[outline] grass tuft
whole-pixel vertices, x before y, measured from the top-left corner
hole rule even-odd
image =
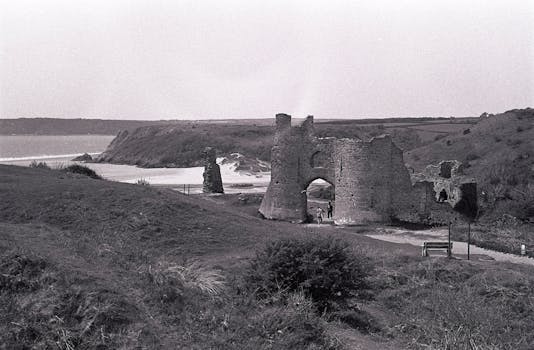
[[[213,297],[220,295],[225,291],[226,285],[225,275],[218,271],[207,267],[196,261],[181,265],[170,263],[158,263],[155,267],[149,266],[147,272],[151,281],[158,286],[173,286],[177,288],[185,288],[194,289]]]

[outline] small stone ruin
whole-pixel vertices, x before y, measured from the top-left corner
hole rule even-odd
[[[478,212],[477,197],[477,188],[475,180],[466,176],[463,171],[463,166],[459,161],[453,160],[441,161],[438,165],[430,165],[426,167],[422,173],[412,174],[411,179],[415,189],[425,194],[425,203],[427,217],[420,217],[421,221],[428,221],[428,223],[439,222],[447,222],[458,218],[458,213],[463,219],[470,220],[475,218]],[[453,209],[453,213],[441,209],[439,203],[447,203]]]
[[[221,175],[219,166],[216,162],[216,152],[214,148],[210,147],[206,147],[203,153],[204,168],[203,177],[203,193],[224,193]]]

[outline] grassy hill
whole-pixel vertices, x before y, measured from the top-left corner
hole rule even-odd
[[[99,180],[56,170],[0,166],[0,344],[0,348],[11,349],[42,348],[73,349],[297,349],[381,349],[468,348],[530,349],[534,343],[531,327],[534,322],[534,271],[532,267],[489,262],[422,258],[417,247],[376,241],[360,234],[375,228],[343,228],[317,227],[263,220],[252,215],[258,201],[247,202],[229,195],[217,197],[187,196],[169,190]],[[304,242],[325,237],[343,239],[360,261],[367,260],[367,298],[356,299],[342,309],[319,312],[305,294],[279,291],[261,299],[247,283],[251,259],[270,241],[290,238]],[[330,267],[326,261],[317,272]]]
[[[522,110],[513,110],[497,115],[481,116],[476,124],[459,132],[444,137],[422,147],[413,149],[405,153],[405,162],[416,170],[420,170],[427,165],[448,159],[457,159],[465,164],[465,173],[476,178],[479,185],[479,193],[484,209],[496,216],[508,214],[525,219],[534,219],[534,109],[524,109]]]
[[[243,154],[246,158],[269,161],[274,133],[274,126],[242,124],[224,124],[196,122],[185,125],[168,125],[141,127],[134,130],[121,132],[98,159],[98,161],[116,163],[133,164],[145,167],[187,167],[200,165],[202,160],[202,151],[208,146],[216,148],[219,155],[228,155],[235,152]],[[410,149],[421,144],[416,131],[408,128],[395,128],[390,130],[381,125],[364,125],[352,122],[341,123],[337,122],[323,122],[315,124],[318,137],[334,136],[367,139],[387,132],[391,134],[396,143],[406,149]]]

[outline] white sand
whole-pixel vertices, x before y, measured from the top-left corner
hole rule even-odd
[[[35,158],[27,157],[14,159],[0,162],[1,163],[22,166],[28,166],[32,160],[45,162],[52,168],[71,164],[75,163],[82,164],[94,170],[106,179],[119,182],[134,183],[141,179],[148,181],[152,185],[166,185],[172,187],[176,186],[177,190],[183,189],[183,184],[192,185],[191,193],[196,193],[200,192],[199,187],[203,181],[203,167],[177,168],[142,168],[130,165],[123,165],[103,163],[84,163],[72,162],[73,155],[64,155],[62,156],[39,157]],[[242,172],[235,172],[235,164],[221,164],[221,175],[226,193],[251,192],[265,192],[267,186],[270,181],[270,173],[266,172],[255,175],[246,174]],[[254,186],[248,187],[230,187],[231,184],[251,184]],[[218,159],[219,164],[222,158]]]

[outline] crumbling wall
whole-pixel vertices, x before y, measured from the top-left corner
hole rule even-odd
[[[334,223],[339,224],[363,224],[371,222],[389,222],[393,220],[430,223],[435,222],[445,222],[458,215],[459,211],[471,211],[476,203],[476,182],[462,176],[460,163],[448,162],[428,168],[425,173],[411,176],[404,163],[402,150],[395,145],[389,135],[378,136],[368,141],[355,139],[318,138],[314,136],[313,117],[309,117],[299,126],[291,126],[291,116],[284,114],[277,114],[275,140],[271,155],[271,181],[259,210],[266,218],[302,222],[307,220],[307,202],[306,189],[313,180],[320,178],[333,185],[335,194],[335,202]],[[439,193],[444,189],[447,193],[448,199],[440,202]]]
[[[464,175],[462,163],[454,160],[441,161],[438,165],[428,165],[422,173],[412,174],[411,178],[413,190],[412,192],[414,197],[411,201],[418,204],[418,209],[415,213],[405,210],[399,215],[399,219],[412,222],[420,222],[430,224],[444,224],[458,219],[471,220],[475,218],[478,212],[476,182],[475,180]]]
[[[314,137],[313,117],[308,117],[300,126],[291,127],[291,116],[279,113],[276,117],[276,129],[274,143],[271,152],[271,181],[260,207],[259,211],[267,218],[302,222],[307,220],[307,198],[306,189],[313,180],[321,178],[334,185],[333,150],[333,138],[326,138],[322,139]]]
[[[203,185],[203,193],[224,193],[221,175],[219,166],[216,162],[216,150],[210,147],[206,147],[203,153],[204,168],[203,177],[204,178]]]

